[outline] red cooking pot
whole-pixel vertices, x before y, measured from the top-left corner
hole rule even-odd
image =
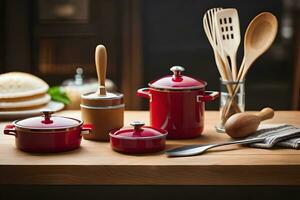
[[[85,133],[89,133],[92,129],[90,125],[83,125],[82,121],[77,119],[65,117],[55,116],[51,116],[51,112],[47,111],[43,111],[44,116],[34,117],[14,121],[13,124],[6,125],[4,130],[4,134],[11,135],[15,135],[16,146],[21,150],[28,152],[37,152],[41,153],[46,152],[59,152],[71,150],[79,148],[82,138],[81,134]]]
[[[167,132],[166,130],[152,128],[154,127],[144,126],[144,123],[137,121],[130,123],[135,128],[124,128],[110,132],[110,139],[111,147],[116,151],[129,154],[153,153],[163,150],[165,148],[165,144]]]
[[[168,130],[167,138],[174,139],[184,139],[197,137],[202,133],[204,126],[204,120],[205,102],[209,102],[215,99],[219,96],[219,92],[211,92],[205,91],[205,86],[208,84],[204,81],[195,79],[181,74],[184,70],[184,68],[180,66],[173,66],[170,70],[175,74],[171,75],[168,75],[159,79],[149,83],[150,88],[142,88],[137,91],[137,95],[143,97],[148,98],[150,102],[150,125],[155,128]]]

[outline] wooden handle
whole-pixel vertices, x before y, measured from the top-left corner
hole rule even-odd
[[[95,61],[97,73],[99,86],[98,94],[101,95],[106,95],[105,81],[106,77],[107,60],[107,56],[106,49],[103,45],[99,45],[96,47],[95,56]]]
[[[256,115],[260,118],[261,121],[273,118],[274,114],[274,110],[268,107],[263,109]]]

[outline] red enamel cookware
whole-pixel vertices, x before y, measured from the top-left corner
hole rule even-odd
[[[148,126],[144,126],[144,123],[136,121],[130,124],[135,128],[124,128],[110,132],[110,139],[111,147],[118,152],[136,154],[147,153],[151,153],[160,151],[165,148],[165,143],[167,131],[160,129],[156,129]]]
[[[173,73],[173,75],[168,75],[159,79],[149,83],[149,88],[142,88],[137,91],[137,95],[143,97],[148,98],[150,102],[150,125],[155,128],[160,129],[164,129],[168,131],[168,135],[167,138],[174,139],[180,139],[193,138],[198,136],[202,133],[204,126],[204,120],[205,102],[209,102],[215,99],[219,96],[219,92],[209,92],[204,90],[207,84],[205,81],[195,79],[188,76],[181,75],[185,68],[178,66],[174,66],[170,69]]]
[[[40,153],[47,152],[58,152],[71,150],[79,148],[81,141],[82,135],[80,134],[89,133],[92,129],[90,125],[83,125],[83,122],[77,119],[65,117],[55,116],[51,116],[51,112],[47,111],[43,111],[44,116],[33,117],[14,121],[13,124],[6,125],[4,129],[4,134],[11,135],[15,136],[15,140],[17,148],[24,151],[29,152],[36,152]]]

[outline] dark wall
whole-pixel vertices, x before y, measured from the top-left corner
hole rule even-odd
[[[32,69],[31,51],[32,39],[32,22],[31,17],[33,1],[26,0],[22,1],[16,0],[5,1],[5,69],[11,71],[21,71],[30,72]]]
[[[5,25],[5,1],[0,1],[0,73],[4,72],[4,68],[5,52],[5,33],[4,29]]]

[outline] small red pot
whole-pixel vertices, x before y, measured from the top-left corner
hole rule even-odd
[[[195,79],[181,74],[184,68],[180,66],[175,66],[170,69],[175,74],[169,75],[149,83],[150,88],[142,88],[137,91],[137,95],[146,98],[150,99],[150,125],[155,128],[160,129],[164,129],[168,131],[168,135],[167,138],[174,139],[184,139],[197,137],[202,133],[204,126],[204,120],[205,102],[209,102],[215,99],[219,96],[219,92],[211,92],[205,91],[205,86],[208,84],[204,81]]]
[[[144,126],[144,123],[140,122],[134,122],[130,124],[135,128],[124,128],[110,132],[110,140],[111,146],[114,150],[119,152],[133,154],[152,153],[160,151],[165,148],[165,144],[167,133],[167,131],[160,129],[156,129],[148,126]]]
[[[48,111],[44,111],[44,117],[34,117],[21,120],[17,120],[13,122],[13,124],[6,125],[4,130],[4,134],[11,135],[15,136],[15,140],[17,148],[23,151],[30,152],[42,153],[47,152],[58,152],[67,151],[79,148],[81,141],[82,135],[80,134],[89,133],[92,129],[90,125],[83,125],[82,121],[72,118],[56,116],[50,116],[51,113]]]

